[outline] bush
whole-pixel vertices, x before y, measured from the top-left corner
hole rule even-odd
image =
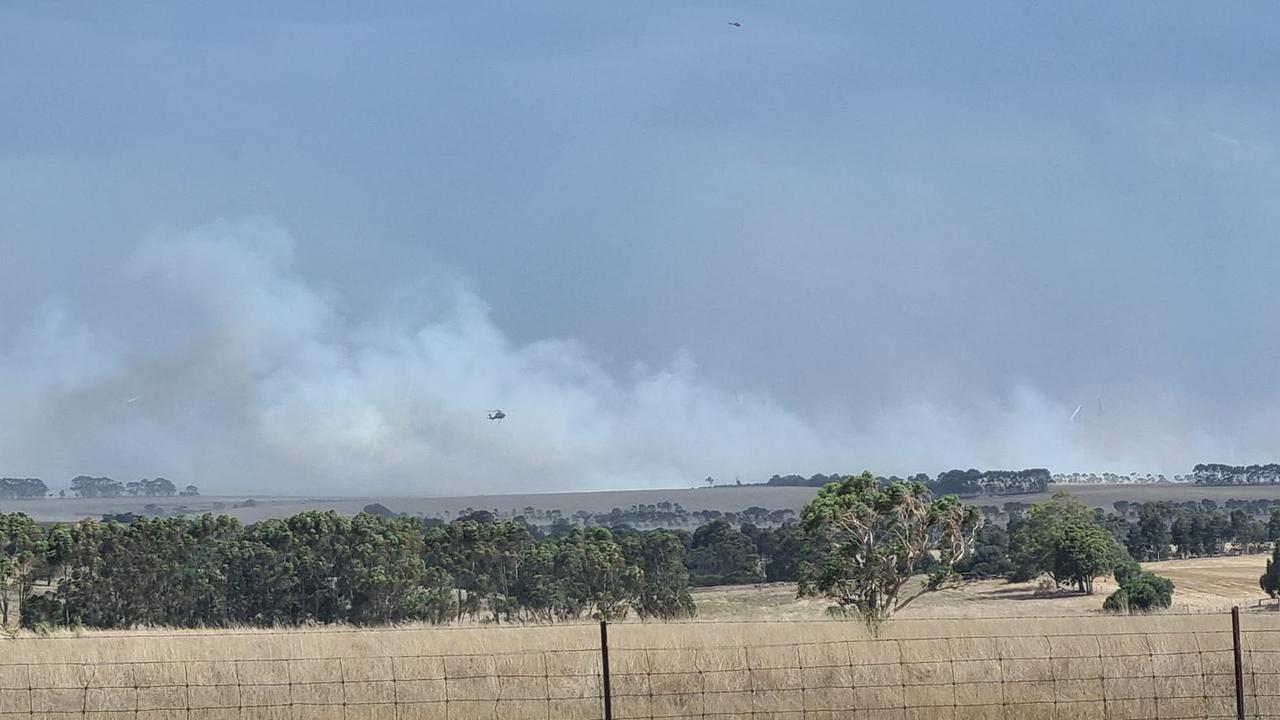
[[[1130,607],[1128,594],[1126,589],[1122,587],[1114,592],[1105,599],[1103,606],[1103,610],[1107,612],[1118,613],[1126,613],[1130,612]]]
[[[1172,603],[1174,585],[1171,580],[1151,573],[1142,572],[1125,586],[1128,591],[1130,607],[1143,611],[1168,608]]]
[[[20,623],[23,628],[31,630],[60,625],[64,614],[63,605],[55,599],[47,595],[33,595],[20,604]]]
[[[1108,612],[1122,612],[1126,613],[1145,612],[1167,608],[1171,605],[1174,585],[1171,580],[1148,572],[1140,571],[1135,574],[1126,574],[1126,578],[1121,587],[1106,599],[1102,608]]]
[[[1272,557],[1266,563],[1265,573],[1259,579],[1260,588],[1273,599],[1280,598],[1280,539],[1277,539],[1274,545]]]
[[[1129,580],[1139,575],[1143,572],[1139,563],[1129,558],[1127,558],[1116,565],[1114,572],[1114,576],[1117,582],[1120,586],[1124,586]]]

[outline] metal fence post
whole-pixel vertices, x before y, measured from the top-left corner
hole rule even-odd
[[[1246,720],[1245,711],[1243,677],[1242,644],[1240,618],[1240,610],[1238,606],[1233,606],[1231,614],[1232,622],[1235,679],[1237,720]]]
[[[604,720],[613,720],[613,716],[609,654],[607,622],[603,618],[600,622],[601,656],[602,664],[602,692],[604,715]]]

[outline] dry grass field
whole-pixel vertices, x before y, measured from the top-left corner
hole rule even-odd
[[[1234,700],[1230,624],[1226,614],[1199,614],[1122,618],[897,620],[874,636],[856,622],[710,622],[686,624],[622,624],[611,627],[611,677],[616,718],[1007,718],[1011,717],[1202,718],[1230,716]],[[0,670],[0,713],[7,717],[286,718],[543,718],[548,719],[601,718],[601,659],[595,625],[553,627],[98,634],[4,641]],[[1280,663],[1267,649],[1280,631],[1280,616],[1248,615],[1246,629],[1250,717],[1272,717]]]
[[[576,512],[607,513],[615,507],[625,509],[638,504],[655,504],[665,501],[679,503],[690,512],[701,510],[739,511],[752,506],[798,510],[816,494],[815,488],[745,486],[727,487],[560,493],[545,493],[444,497],[399,497],[377,496],[332,497],[274,497],[254,496],[254,507],[239,507],[249,496],[206,496],[187,498],[144,498],[50,499],[0,502],[0,511],[25,513],[39,521],[70,522],[104,514],[143,513],[145,505],[154,504],[167,510],[182,506],[190,513],[229,514],[245,522],[288,516],[306,510],[333,510],[353,516],[370,503],[379,503],[398,513],[452,516],[466,509],[520,513],[528,505],[544,510],[560,509],[566,517]]]
[[[1260,572],[1261,556],[1157,563],[1158,571],[1176,579],[1181,606],[1168,614],[1117,618],[1096,613],[1103,596],[1036,597],[1033,586],[985,582],[927,597],[873,634],[859,622],[826,620],[821,601],[795,601],[793,586],[699,590],[700,619],[686,623],[621,623],[610,626],[611,678],[616,718],[1087,718],[1199,718],[1234,717],[1234,683],[1230,615],[1215,608],[1260,597],[1245,581]],[[501,718],[569,719],[602,717],[600,636],[597,625],[550,626],[206,631],[81,632],[0,640],[0,718]],[[1254,607],[1243,617],[1248,717],[1280,717],[1280,616]]]
[[[468,508],[517,513],[530,506],[545,510],[560,509],[566,517],[576,512],[606,513],[615,507],[625,509],[636,504],[678,503],[691,512],[701,510],[739,511],[751,506],[798,511],[816,494],[816,488],[751,486],[724,487],[439,497],[356,496],[352,497],[282,497],[254,496],[254,507],[239,507],[249,496],[205,496],[189,498],[50,499],[0,502],[0,512],[22,512],[40,521],[76,521],[87,517],[130,512],[150,515],[144,508],[152,503],[170,513],[180,506],[188,513],[230,514],[245,522],[287,516],[305,510],[332,510],[353,515],[370,503],[380,503],[394,511],[412,514],[452,516]],[[1229,499],[1280,499],[1280,486],[1223,487],[1165,484],[1141,485],[1072,486],[1063,488],[1088,504],[1111,511],[1114,501],[1199,500],[1207,498],[1222,502]],[[1049,499],[1049,493],[967,499],[973,504],[1000,506],[1009,501],[1029,503]]]
[[[1096,581],[1095,596],[1086,596],[1071,592],[1044,594],[1038,592],[1036,583],[1010,583],[1000,580],[982,581],[924,596],[902,612],[902,617],[918,619],[953,617],[993,618],[1059,616],[1075,616],[1101,613],[1102,600],[1117,587],[1108,577]],[[1268,599],[1257,584],[1269,554],[1248,555],[1145,563],[1144,568],[1170,578],[1176,584],[1174,612],[1202,612],[1226,610],[1232,606],[1253,607]],[[794,584],[781,583],[758,586],[734,586],[693,590],[701,618],[707,620],[746,620],[763,617],[797,620],[816,620],[825,618],[827,603],[816,599],[797,599]]]

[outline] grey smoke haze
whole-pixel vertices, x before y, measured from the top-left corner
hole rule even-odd
[[[1190,4],[992,8],[706,7],[655,4],[626,9],[586,4],[546,13],[478,5],[442,11],[397,4],[362,12],[307,6],[242,9],[67,6],[0,10],[0,146],[0,475],[38,475],[57,484],[79,473],[168,478],[230,491],[430,493],[691,484],[703,477],[759,479],[776,472],[932,472],[963,466],[1182,472],[1198,461],[1276,461],[1277,411],[1280,110],[1270,4],[1210,11]],[[498,406],[510,415],[500,426],[483,419]]]

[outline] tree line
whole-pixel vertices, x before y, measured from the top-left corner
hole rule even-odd
[[[883,485],[897,482],[922,485],[936,495],[956,495],[961,497],[988,496],[1037,493],[1046,491],[1053,478],[1048,470],[1041,468],[1019,470],[999,470],[955,469],[946,471],[933,478],[922,472],[905,479],[895,476],[876,478]],[[821,487],[844,479],[837,475],[816,474],[807,478],[799,475],[773,476],[764,484],[770,486],[782,486]]]
[[[1068,473],[1052,474],[1044,467],[1020,470],[998,470],[956,469],[944,471],[934,478],[922,472],[905,479],[895,477],[882,478],[882,482],[902,481],[923,484],[937,495],[954,494],[964,497],[1022,494],[1046,492],[1051,485],[1100,484],[1149,484],[1171,482],[1164,474]],[[1173,476],[1172,482],[1212,486],[1247,485],[1274,485],[1280,483],[1280,464],[1231,465],[1216,463],[1196,464],[1190,474]],[[843,479],[838,475],[815,474],[810,477],[774,474],[765,484],[771,486],[820,487]]]
[[[1095,579],[1114,574],[1122,589],[1103,606],[1117,610],[1138,602],[1150,609],[1143,594],[1149,588],[1164,589],[1165,579],[1154,580],[1144,575],[1137,563],[1149,555],[1167,553],[1168,547],[1147,546],[1140,532],[1132,532],[1139,526],[1113,514],[1104,514],[1060,492],[1050,500],[1032,505],[1026,512],[1016,515],[1004,528],[988,519],[977,532],[973,552],[956,567],[965,576],[983,578],[1002,577],[1011,582],[1025,582],[1045,575],[1049,588],[1069,588],[1084,594],[1093,594]],[[1171,601],[1172,585],[1168,584],[1168,593],[1157,593],[1154,607],[1167,607]],[[1152,538],[1157,543],[1168,537]]]
[[[331,512],[307,512],[244,526],[230,516],[155,519],[140,517],[129,523],[88,521],[42,528],[22,513],[0,514],[0,619],[6,620],[18,605],[23,625],[81,625],[106,628],[158,625],[183,627],[323,623],[379,624],[406,621],[445,622],[469,617],[488,621],[559,620],[584,617],[617,618],[633,613],[643,618],[673,618],[693,614],[684,547],[677,535],[661,530],[616,534],[602,527],[576,527],[563,536],[535,537],[527,526],[509,521],[463,519],[429,528],[415,518],[382,518],[363,513],[351,518]]]
[[[1198,464],[1193,468],[1192,478],[1195,484],[1202,485],[1272,485],[1280,483],[1280,464],[1237,466],[1212,463],[1208,464]]]
[[[49,491],[44,482],[36,478],[6,478],[0,478],[0,500],[11,500],[36,499],[45,497]]]
[[[1265,522],[1239,506],[1228,512],[1209,505],[1190,503],[1155,502],[1136,504],[1119,501],[1115,504],[1124,513],[1114,513],[1088,507],[1060,493],[1050,501],[1029,506],[1027,511],[1015,513],[1004,527],[988,519],[978,533],[975,549],[965,565],[967,571],[982,577],[1006,577],[1015,581],[1029,580],[1040,572],[1053,572],[1044,563],[1045,553],[1034,550],[1044,536],[1040,531],[1046,514],[1068,519],[1082,526],[1091,526],[1106,532],[1110,539],[1132,559],[1143,562],[1177,558],[1189,558],[1258,551],[1280,537],[1280,506],[1273,507],[1269,518]]]
[[[736,523],[737,513],[693,513],[694,516],[711,518],[691,531],[683,528],[662,528],[679,540],[683,550],[682,560],[685,564],[691,586],[705,586],[791,582],[797,580],[802,561],[813,560],[805,533],[792,518],[794,512],[789,510],[780,525],[756,525],[750,522]],[[580,527],[595,527],[601,515],[584,514],[575,516],[576,523],[559,516],[548,526],[531,524],[523,514],[509,520],[524,527],[534,539],[564,537]],[[617,537],[629,537],[640,531],[628,524],[597,525],[606,528]],[[489,511],[473,511],[465,517],[483,523],[498,522],[503,520]],[[379,504],[365,506],[364,512],[389,518],[400,517]],[[777,512],[760,509],[757,513],[745,511],[740,515],[772,520]],[[423,522],[428,528],[444,526],[444,522],[435,518],[424,518]],[[126,521],[126,516],[103,516]]]
[[[147,497],[198,496],[199,490],[195,485],[188,485],[180,493],[172,482],[164,478],[145,479],[123,483],[108,477],[94,477],[81,475],[72,479],[70,488],[75,497],[86,498]]]
[[[0,514],[0,621],[9,622],[14,608],[21,607],[21,623],[116,628],[141,625],[208,626],[331,623],[445,622],[466,619],[490,622],[553,621],[590,617],[679,618],[695,613],[690,586],[796,581],[804,564],[815,561],[806,532],[795,522],[773,528],[713,520],[693,530],[637,530],[626,526],[554,525],[549,528],[496,518],[486,510],[449,522],[361,513],[354,517],[315,511],[246,525],[229,516],[172,517],[114,516],[110,520],[41,526],[21,513]]]
[[[977,532],[973,551],[956,569],[968,577],[1003,577],[1012,582],[1026,581],[1045,574],[1056,587],[1071,586],[1091,594],[1095,578],[1113,573],[1120,587],[1103,605],[1108,610],[1167,607],[1174,587],[1170,581],[1142,571],[1137,562],[1258,552],[1271,545],[1272,557],[1259,581],[1260,588],[1274,599],[1280,597],[1280,507],[1267,501],[1228,501],[1226,509],[1220,509],[1214,500],[1178,503],[1163,501],[1143,503],[1115,502],[1115,513],[1087,507],[1064,494],[1057,494],[1052,500],[1029,506],[1027,510],[1013,515],[1005,527],[988,519]],[[1263,519],[1255,511],[1269,507],[1271,513]]]
[[[981,471],[975,469],[965,470],[951,470],[939,474],[936,480],[926,484],[937,494],[954,494],[960,496],[1027,494],[1045,492],[1051,481],[1050,471],[1041,467],[1014,471],[989,470]]]
[[[69,487],[74,497],[87,498],[145,497],[198,496],[199,488],[190,484],[180,491],[170,480],[161,477],[123,483],[108,477],[94,477],[82,475],[72,479]],[[7,478],[0,478],[0,500],[21,500],[40,499],[53,495],[45,482],[37,478]],[[65,497],[65,491],[60,491],[60,497]]]
[[[789,508],[775,509],[753,506],[737,511],[707,509],[690,511],[677,502],[663,501],[650,504],[633,504],[627,510],[615,507],[608,512],[593,513],[582,509],[567,516],[561,509],[545,509],[529,506],[507,510],[479,510],[469,507],[457,511],[456,516],[487,517],[512,520],[516,522],[562,531],[575,525],[597,525],[613,528],[625,526],[646,529],[673,529],[694,527],[720,518],[733,525],[748,524],[763,526],[777,526],[796,520],[796,512]],[[364,506],[364,511],[385,517],[407,517],[377,502]],[[419,514],[429,522],[443,522],[455,515],[448,510],[428,516]]]
[[[1061,492],[1046,502],[1019,506],[1003,526],[953,496],[936,497],[922,482],[884,481],[865,472],[824,486],[795,521],[768,528],[716,518],[690,531],[575,524],[560,516],[548,527],[477,511],[449,522],[395,515],[383,507],[348,518],[333,512],[310,512],[244,526],[229,516],[145,518],[41,527],[22,514],[0,514],[0,620],[20,605],[23,624],[128,627],[138,625],[209,626],[476,620],[488,622],[553,621],[590,617],[680,618],[695,613],[690,586],[797,581],[800,594],[831,598],[837,611],[880,621],[924,594],[970,579],[1000,577],[1016,583],[1040,577],[1050,589],[1093,594],[1096,578],[1113,575],[1120,587],[1103,605],[1114,612],[1168,607],[1173,583],[1142,571],[1137,561],[1254,550],[1280,537],[1280,506],[1264,521],[1249,511],[1264,507],[1254,501],[1226,511],[1215,503],[1117,502],[1113,513],[1091,508]],[[1260,583],[1267,592],[1280,595],[1280,557],[1274,557]]]

